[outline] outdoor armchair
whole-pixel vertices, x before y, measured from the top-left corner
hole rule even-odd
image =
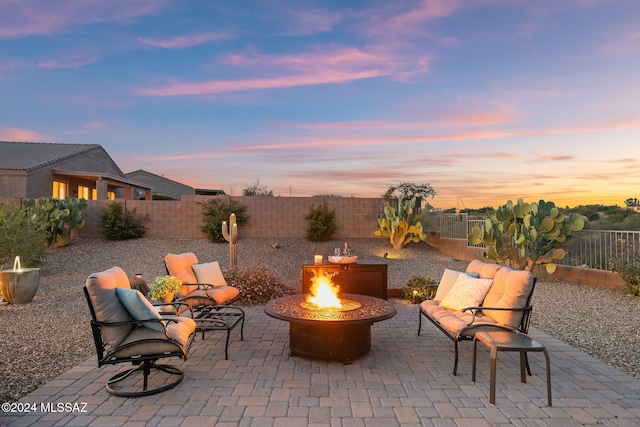
[[[239,292],[237,288],[228,286],[219,265],[218,261],[200,264],[195,254],[191,253],[185,253],[181,254],[168,254],[165,258],[165,266],[168,274],[178,278],[183,284],[177,300],[188,303],[192,307],[208,306],[215,305],[227,305],[232,303],[239,297]]]
[[[92,316],[91,325],[99,367],[109,364],[132,363],[134,367],[120,372],[108,380],[106,387],[108,392],[115,395],[127,397],[135,397],[155,394],[173,388],[182,381],[184,372],[176,366],[156,363],[161,358],[179,357],[186,360],[189,349],[193,341],[196,328],[195,320],[187,317],[168,316],[162,317],[151,303],[139,291],[130,289],[128,276],[120,267],[114,267],[106,271],[95,273],[89,276],[83,289]],[[152,371],[160,373],[152,375],[153,381],[160,380],[158,385],[149,386],[150,375]]]
[[[200,264],[195,254],[191,253],[182,254],[168,254],[165,258],[165,265],[167,273],[180,279],[183,284],[175,301],[188,304],[194,312],[197,325],[197,331],[201,331],[204,339],[204,331],[219,330],[226,330],[225,359],[228,359],[228,349],[231,330],[240,323],[240,330],[241,340],[243,340],[243,330],[245,314],[241,308],[229,306],[240,296],[237,288],[228,286],[217,261]]]

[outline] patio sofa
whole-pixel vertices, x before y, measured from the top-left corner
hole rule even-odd
[[[497,328],[509,330],[517,330],[524,333],[528,332],[532,312],[531,299],[537,278],[527,271],[514,269],[507,266],[474,260],[467,267],[465,273],[446,269],[440,281],[434,298],[420,303],[418,335],[420,335],[423,317],[432,323],[454,342],[455,357],[453,375],[457,375],[458,359],[458,342],[465,340],[472,340],[478,328]]]

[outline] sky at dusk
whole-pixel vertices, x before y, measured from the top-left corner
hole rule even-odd
[[[438,194],[430,203],[437,208],[498,206],[510,199],[551,200],[560,206],[597,203],[622,205],[628,197],[640,197],[640,0],[378,0],[366,1],[60,0],[52,1],[0,0],[0,140],[102,145],[125,174],[140,168],[198,188],[222,189],[234,195],[258,181],[279,196],[341,195],[347,197],[378,197],[397,182],[430,183]]]

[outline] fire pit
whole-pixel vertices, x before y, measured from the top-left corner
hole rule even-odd
[[[396,307],[386,300],[368,296],[352,294],[338,295],[339,288],[331,283],[331,276],[321,275],[313,278],[310,294],[301,294],[283,297],[268,303],[264,309],[267,314],[273,317],[290,323],[290,354],[316,359],[341,361],[346,364],[370,351],[371,347],[371,324],[393,317],[396,313]]]

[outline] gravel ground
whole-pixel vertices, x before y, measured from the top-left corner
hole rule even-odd
[[[223,268],[229,265],[229,244],[214,244],[205,239],[141,239],[117,242],[98,239],[76,239],[67,247],[49,251],[41,272],[40,287],[33,301],[25,305],[0,305],[0,402],[14,401],[95,354],[89,323],[90,315],[81,289],[89,274],[118,265],[131,276],[139,272],[148,280],[165,273],[163,261],[167,253],[195,252],[201,262],[219,260]],[[533,300],[534,309],[533,326],[584,351],[629,374],[640,379],[640,298],[632,298],[619,291],[554,280],[538,280]],[[273,239],[241,238],[238,243],[238,265],[242,268],[266,266],[284,283],[296,289],[300,287],[300,270],[302,263],[317,253],[328,255],[344,242],[311,243],[303,239]],[[389,287],[402,287],[412,277],[417,275],[438,280],[445,268],[463,270],[469,262],[458,260],[437,251],[425,243],[411,244],[402,250],[393,250],[385,239],[350,239],[349,244],[362,259],[376,259],[388,253]]]

